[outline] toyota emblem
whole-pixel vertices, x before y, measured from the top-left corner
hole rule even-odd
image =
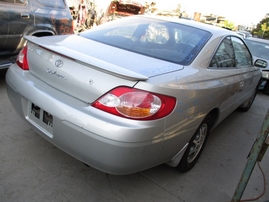
[[[61,68],[63,65],[63,61],[59,59],[60,60],[56,60],[55,62],[55,66],[58,68]]]

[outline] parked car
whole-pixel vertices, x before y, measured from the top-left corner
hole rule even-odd
[[[176,168],[183,172],[190,170],[196,163],[203,150],[208,138],[209,132],[214,128],[232,112],[238,108],[242,111],[247,111],[253,103],[261,77],[261,71],[253,65],[252,56],[242,38],[234,33],[228,30],[192,21],[172,18],[134,15],[110,22],[76,35],[57,36],[40,38],[27,36],[27,46],[20,52],[17,62],[8,69],[6,76],[7,90],[9,98],[18,114],[34,129],[43,137],[64,151],[88,165],[107,173],[122,175],[138,172],[165,163]],[[257,59],[256,64],[263,61]]]
[[[95,6],[96,6],[94,2],[91,0],[67,0],[67,3],[69,7],[70,11],[72,15],[74,26],[74,33],[78,34],[83,31],[93,28],[96,16]]]
[[[98,25],[124,17],[132,15],[144,14],[144,7],[140,2],[131,0],[112,0],[106,9],[102,9],[101,11],[105,11],[103,13],[99,13],[98,16],[97,23]]]
[[[246,42],[249,48],[252,53],[254,60],[255,60],[259,58],[266,62],[267,63],[262,63],[260,68],[262,72],[262,82],[260,88],[265,94],[269,95],[269,64],[269,40],[251,37],[247,37],[249,38],[245,38],[245,42]]]
[[[244,38],[251,37],[252,37],[252,34],[250,32],[242,30],[238,30],[237,33],[238,34]]]
[[[64,0],[49,0],[45,1],[41,0],[0,0],[0,69],[8,68],[16,59],[16,57],[20,50],[22,49],[26,42],[23,36],[29,35],[41,37],[41,36],[45,36],[63,34],[73,34],[72,22],[72,18],[69,9]]]

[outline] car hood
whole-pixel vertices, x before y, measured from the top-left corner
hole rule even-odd
[[[68,36],[36,37],[25,37],[28,41],[28,51],[27,53],[30,73],[39,79],[57,89],[81,100],[91,103],[108,91],[118,86],[126,86],[133,87],[140,81],[145,81],[152,77],[183,69],[183,66],[149,57],[103,44],[75,35]]]

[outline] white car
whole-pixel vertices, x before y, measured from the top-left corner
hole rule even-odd
[[[264,94],[265,94],[269,95],[269,40],[251,37],[247,38],[245,40],[253,56],[254,60],[259,59],[261,59],[266,62],[265,64],[261,66],[262,76],[262,82],[260,88]]]

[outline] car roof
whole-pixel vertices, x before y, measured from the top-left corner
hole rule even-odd
[[[257,38],[253,37],[249,37],[244,40],[247,40],[253,41],[257,42],[269,44],[269,40],[265,39]]]

